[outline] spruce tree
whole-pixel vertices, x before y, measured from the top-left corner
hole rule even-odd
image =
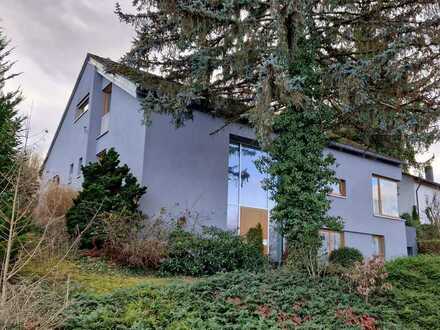
[[[434,123],[439,119],[440,87],[440,6],[437,0],[340,0],[134,0],[135,13],[124,13],[118,4],[116,11],[122,21],[133,25],[137,33],[132,47],[119,64],[109,66],[109,70],[130,75],[144,91],[142,104],[147,120],[152,111],[171,114],[177,126],[192,118],[194,109],[204,108],[214,115],[225,117],[228,122],[247,120],[254,128],[260,143],[271,155],[260,164],[270,175],[268,186],[277,202],[274,215],[291,242],[296,238],[312,252],[317,250],[317,230],[323,225],[338,225],[338,221],[324,215],[329,206],[325,196],[326,188],[335,178],[328,168],[332,159],[323,156],[323,149],[331,138],[346,137],[383,153],[415,163],[415,153],[426,148],[439,137],[439,129]],[[165,79],[157,90],[140,72],[160,72]]]
[[[20,91],[5,91],[5,83],[18,75],[10,73],[13,63],[7,60],[11,53],[9,42],[0,28],[0,257],[2,260],[9,235],[9,222],[12,216],[15,182],[16,182],[19,165],[19,146],[21,141],[20,134],[22,127],[23,118],[19,116],[17,107],[22,99]],[[14,246],[25,237],[28,227],[27,219],[22,218],[14,227],[17,236],[13,238]]]
[[[130,171],[127,164],[120,166],[119,154],[112,148],[102,154],[97,162],[88,164],[82,167],[83,179],[82,189],[74,202],[74,204],[67,214],[66,217],[68,232],[72,237],[76,237],[79,233],[84,232],[81,238],[81,248],[97,248],[101,247],[105,240],[103,225],[99,216],[108,212],[117,212],[122,213],[126,216],[141,214],[138,209],[140,200],[146,191],[146,187],[141,187],[136,178]]]

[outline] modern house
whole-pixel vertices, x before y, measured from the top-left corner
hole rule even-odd
[[[282,252],[281,238],[270,218],[270,210],[273,204],[269,195],[262,187],[261,180],[265,177],[257,169],[254,162],[263,152],[258,149],[253,131],[247,126],[239,123],[231,124],[213,134],[225,121],[201,110],[194,113],[194,120],[186,122],[184,127],[176,129],[168,116],[156,113],[152,115],[150,126],[143,125],[138,86],[125,76],[106,73],[105,65],[106,60],[97,56],[88,54],[43,165],[43,177],[47,180],[55,179],[79,189],[82,181],[80,168],[83,164],[96,161],[100,152],[113,147],[120,153],[121,161],[127,164],[143,185],[149,188],[141,203],[142,211],[150,215],[156,214],[164,207],[169,213],[177,215],[187,210],[204,225],[213,225],[243,234],[258,223],[263,224],[265,249],[274,260],[278,259]],[[334,155],[337,165],[335,169],[339,182],[329,197],[332,201],[331,214],[341,216],[346,224],[343,232],[322,231],[323,249],[329,251],[345,245],[358,248],[365,256],[383,255],[388,259],[407,255],[405,222],[399,218],[398,186],[402,178],[401,161],[348,145],[333,143],[325,151]]]

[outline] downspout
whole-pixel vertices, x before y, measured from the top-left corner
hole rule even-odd
[[[416,189],[416,201],[417,213],[420,219],[420,213],[419,198],[418,193],[420,186],[421,188],[421,184],[419,181],[418,186]]]

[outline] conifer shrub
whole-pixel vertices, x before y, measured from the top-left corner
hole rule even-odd
[[[175,230],[171,233],[168,243],[168,258],[162,263],[160,268],[163,273],[170,274],[176,274],[194,276],[211,275],[220,272],[230,272],[236,270],[240,270],[259,271],[265,269],[266,263],[266,259],[261,252],[260,248],[254,244],[247,242],[245,238],[239,236],[231,232],[222,230],[214,227],[204,227],[201,233],[194,233],[187,231],[181,226],[177,226]]]
[[[358,249],[349,247],[342,247],[331,252],[329,257],[329,261],[334,264],[337,264],[345,267],[349,267],[353,266],[355,262],[362,262],[363,260],[363,255]]]
[[[109,212],[122,212],[126,215],[140,215],[138,208],[140,199],[146,191],[146,187],[141,187],[135,176],[130,173],[130,168],[126,165],[120,165],[119,154],[112,148],[104,152],[98,161],[94,163],[90,163],[82,167],[82,171],[84,179],[81,190],[72,207],[67,213],[66,218],[67,229],[71,237],[75,237],[82,232],[80,248],[101,248],[105,240],[106,236],[102,220],[100,218],[101,215]]]

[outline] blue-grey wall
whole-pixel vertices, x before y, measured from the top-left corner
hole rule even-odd
[[[95,68],[91,65],[86,65],[83,72],[78,81],[76,89],[71,97],[71,101],[66,110],[65,116],[47,159],[43,170],[44,178],[47,180],[53,178],[55,175],[59,175],[62,184],[67,184],[68,180],[69,167],[72,162],[74,165],[73,179],[71,185],[73,188],[80,188],[82,180],[77,174],[79,157],[83,157],[84,163],[87,159],[87,151],[89,134],[90,118],[90,110],[85,113],[75,121],[76,106],[86,95],[92,93],[92,87],[95,74]]]
[[[374,174],[400,181],[401,177],[401,168],[395,165],[390,165],[377,160],[373,160],[344,152],[331,149],[328,151],[333,154],[336,159],[336,165],[335,169],[337,178],[346,179],[346,184],[347,198],[331,197],[332,203],[330,214],[341,216],[344,221],[346,234],[345,238],[347,246],[356,246],[367,257],[371,256],[373,249],[371,237],[364,234],[384,236],[385,242],[385,254],[388,259],[406,255],[406,245],[405,224],[403,220],[376,216],[373,213],[373,204],[371,179]]]

